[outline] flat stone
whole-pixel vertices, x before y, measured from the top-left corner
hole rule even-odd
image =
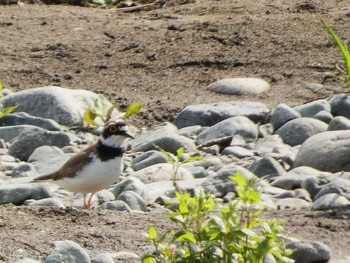
[[[226,79],[222,79],[217,81],[213,83],[208,86],[208,89],[215,92],[220,93],[232,95],[239,95],[258,94],[262,93],[270,89],[270,87],[269,83],[262,79],[254,78],[228,78]]]
[[[268,112],[270,111],[265,104],[257,102],[241,101],[232,101],[230,102],[222,102],[209,104],[205,104],[191,105],[182,110],[176,118],[174,122],[176,126],[180,129],[185,127],[197,125],[210,127],[214,125],[219,122],[232,117],[239,116],[244,116],[249,118],[254,122],[261,122],[265,119]]]
[[[317,210],[324,210],[333,209],[341,207],[345,207],[349,205],[350,205],[350,201],[345,197],[339,194],[334,193],[330,193],[322,196],[314,201],[313,206],[312,204],[312,209]]]
[[[196,144],[202,144],[209,141],[220,138],[230,136],[240,136],[247,142],[251,142],[256,140],[258,136],[258,130],[257,125],[248,118],[243,116],[239,116],[235,117],[229,118],[218,123],[203,132],[199,134],[196,140]]]
[[[321,111],[326,111],[331,112],[331,106],[328,100],[324,99],[320,99],[322,100],[317,100],[298,106],[294,107],[294,109],[298,112],[299,112],[302,117],[312,117]]]

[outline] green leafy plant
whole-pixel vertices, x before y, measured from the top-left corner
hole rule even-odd
[[[92,107],[85,109],[83,116],[83,119],[85,123],[91,126],[98,126],[98,120],[100,120],[103,124],[110,120],[111,116],[113,112],[116,108],[107,98],[102,95],[98,95],[98,96],[94,103],[93,107]],[[142,105],[139,103],[133,103],[128,106],[126,110],[120,117],[121,119],[125,119],[130,117],[131,116],[140,112],[141,112]]]
[[[348,88],[350,88],[350,56],[347,44],[345,41],[342,41],[325,20],[321,18],[321,21],[324,27],[332,38],[335,43],[339,49],[341,53],[344,65],[343,67],[337,65],[337,69],[344,75],[345,75],[345,82]]]
[[[17,107],[18,106],[10,106],[12,107],[8,107],[1,109],[0,110],[0,118],[1,118],[13,112]],[[3,86],[1,82],[0,83],[0,93],[2,92],[3,88]]]
[[[183,164],[193,161],[202,160],[202,156],[192,156],[184,158],[184,147],[179,148],[176,153],[176,155],[173,154],[164,150],[159,147],[157,147],[166,157],[169,163],[172,165],[173,169],[172,179],[173,185],[176,191],[181,191],[178,186],[176,182],[177,182],[177,177],[179,169]]]
[[[291,251],[285,248],[284,238],[281,234],[282,226],[279,221],[266,219],[259,217],[262,211],[261,197],[255,181],[247,181],[242,174],[237,173],[230,179],[236,183],[236,193],[238,198],[225,204],[219,201],[201,189],[192,197],[187,193],[176,193],[178,207],[176,211],[168,213],[167,218],[176,223],[177,227],[169,230],[160,236],[152,225],[148,229],[147,240],[154,246],[154,250],[141,258],[143,263],[166,263],[170,262],[213,263],[263,263],[267,254],[271,254],[277,262],[294,262],[289,257]]]

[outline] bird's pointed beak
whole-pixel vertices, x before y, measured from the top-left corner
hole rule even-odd
[[[131,133],[126,132],[123,134],[123,135],[128,138],[133,139],[135,138],[130,134]]]

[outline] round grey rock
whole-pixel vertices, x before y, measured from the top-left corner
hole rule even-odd
[[[294,107],[294,109],[298,112],[299,112],[302,117],[312,117],[321,111],[326,111],[331,112],[331,106],[329,102],[325,99],[323,99],[314,101],[298,106]]]
[[[350,119],[350,99],[348,95],[346,94],[336,94],[338,95],[331,96],[328,100],[331,106],[331,111],[334,116],[343,116],[349,119]]]
[[[46,198],[50,197],[50,193],[48,187],[38,184],[32,184],[26,183],[28,184],[1,184],[0,187],[0,204],[7,204],[11,203],[16,205],[20,205],[24,203],[25,201],[29,199],[33,199],[37,200]]]
[[[243,116],[239,116],[235,117],[229,118],[216,124],[198,135],[196,142],[198,144],[202,144],[209,141],[220,138],[230,136],[235,136],[239,135],[247,142],[251,142],[256,140],[258,136],[258,130],[257,125],[248,118]]]
[[[331,254],[332,254],[331,250],[328,246],[323,243],[316,241],[309,241],[305,240],[307,241],[294,241],[287,244],[286,247],[288,249],[292,249],[293,251],[291,258],[295,260],[295,263],[307,263],[324,262],[328,262],[331,258]]]
[[[28,132],[23,132],[15,138],[10,141],[9,154],[21,160],[26,161],[33,152],[37,148],[44,145],[56,146],[60,148],[69,145],[71,139],[69,135],[63,132],[55,132],[47,131],[38,127],[36,130],[31,130]]]
[[[310,137],[316,134],[326,131],[328,127],[326,123],[312,118],[300,118],[289,121],[281,127],[274,133],[280,135],[284,142],[284,143],[288,144],[292,146],[299,145],[301,144]]]
[[[270,157],[264,157],[255,161],[250,165],[248,166],[248,170],[249,170],[255,175],[260,178],[262,177],[266,178],[270,178],[274,177],[281,176],[286,173],[286,172],[280,163],[274,159]]]
[[[109,201],[104,203],[99,207],[103,209],[104,209],[120,211],[130,211],[132,210],[129,205],[124,202],[124,201],[119,200],[115,200],[113,201]]]
[[[118,200],[121,201],[125,202],[132,210],[139,210],[145,212],[148,210],[146,205],[144,201],[141,196],[136,193],[132,191],[125,191],[119,195]]]
[[[330,131],[337,130],[349,130],[350,128],[350,120],[342,116],[338,116],[334,118],[329,122],[328,130]]]
[[[282,126],[289,121],[301,117],[300,113],[285,104],[278,104],[274,110],[273,110],[270,122],[272,123],[274,130],[276,130]]]
[[[345,197],[341,195],[335,193],[331,193],[322,196],[314,201],[313,206],[312,204],[312,209],[317,210],[324,210],[333,209],[350,205],[350,201]]]
[[[114,194],[115,198],[118,198],[120,194],[124,192],[125,191],[132,191],[136,193],[141,194],[144,188],[144,184],[140,179],[133,176],[128,176],[128,177],[124,179],[120,182],[116,184],[110,189],[108,190],[110,191]]]
[[[323,171],[333,172],[346,171],[350,171],[350,157],[349,153],[350,145],[350,131],[345,130],[343,131],[329,131],[314,135],[304,142],[297,154],[294,165],[295,167],[302,166],[308,166]]]
[[[54,120],[62,125],[73,126],[77,125],[81,126],[83,125],[83,121],[82,117],[85,109],[88,108],[93,107],[98,95],[90,91],[84,90],[76,90],[63,88],[55,86],[49,86],[47,87],[43,87],[24,90],[5,97],[3,101],[3,106],[6,107],[18,105],[16,111],[25,112],[33,116],[50,119]]]
[[[333,115],[329,112],[324,110],[322,111],[321,111],[314,115],[313,118],[317,119],[324,122],[328,124],[332,121],[333,117]]]
[[[59,263],[63,262],[78,263],[88,263],[92,262],[87,252],[75,242],[67,240],[63,241],[58,241],[54,242],[54,249],[50,252],[49,256],[45,259],[44,263]]]

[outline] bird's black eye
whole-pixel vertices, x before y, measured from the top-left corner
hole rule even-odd
[[[109,129],[109,130],[111,133],[115,133],[117,131],[117,127],[113,125],[114,126],[110,126]]]

